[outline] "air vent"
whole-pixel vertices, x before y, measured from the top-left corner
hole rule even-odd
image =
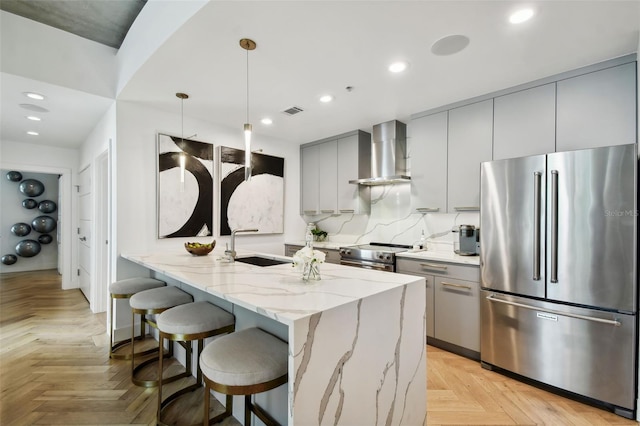
[[[288,115],[294,115],[303,111],[303,109],[299,107],[295,106],[291,106],[293,107],[288,108],[282,112]]]

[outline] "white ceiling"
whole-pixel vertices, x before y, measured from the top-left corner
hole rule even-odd
[[[191,97],[184,104],[185,115],[236,128],[240,130],[245,121],[246,95],[246,52],[238,45],[240,38],[249,37],[257,42],[257,49],[249,53],[250,79],[250,120],[253,124],[257,146],[263,134],[298,144],[356,129],[370,130],[372,125],[392,119],[408,120],[411,114],[634,52],[638,49],[639,1],[545,1],[532,3],[536,11],[535,18],[516,27],[507,22],[508,14],[524,2],[510,1],[304,1],[209,2],[150,58],[120,93],[119,98],[180,114],[180,102],[175,96],[175,92],[187,92]],[[450,34],[463,34],[470,38],[470,45],[460,53],[449,56],[434,56],[429,47],[437,40]],[[14,122],[16,115],[4,118],[15,99],[5,100],[8,76],[2,75],[2,133],[20,141]],[[388,63],[398,59],[409,60],[410,68],[401,75],[391,75],[387,70]],[[318,103],[318,97],[325,92],[334,95],[336,100],[329,104]],[[280,111],[295,105],[305,110],[294,116],[287,116]],[[258,122],[265,116],[271,117],[275,123],[267,128]],[[85,102],[80,109],[86,108],[92,99],[71,98],[76,102]],[[60,128],[70,132],[74,126],[67,121]],[[65,111],[79,124],[77,112]],[[19,93],[26,89],[16,83],[15,90]],[[41,125],[58,125],[51,120]],[[59,144],[59,138],[45,143]],[[345,86],[354,86],[350,93]]]

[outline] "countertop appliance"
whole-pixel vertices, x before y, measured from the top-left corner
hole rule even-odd
[[[637,184],[638,145],[632,144],[481,163],[480,227],[483,231],[480,254],[481,276],[481,360],[485,368],[498,367],[589,399],[625,418],[635,419],[637,388]]]
[[[393,272],[395,272],[396,266],[396,258],[395,254],[401,252],[409,250],[412,246],[406,245],[393,244],[375,242],[355,246],[341,247],[339,251],[341,257],[340,264],[368,269],[372,269]]]
[[[474,225],[461,225],[454,231],[459,233],[458,245],[454,244],[454,253],[464,256],[474,256],[479,254],[480,244],[479,246],[480,236],[480,229],[475,227]]]

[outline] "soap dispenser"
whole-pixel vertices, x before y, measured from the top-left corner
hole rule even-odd
[[[419,243],[420,250],[426,250],[427,248],[426,236],[425,235],[424,230],[422,230],[422,232]]]

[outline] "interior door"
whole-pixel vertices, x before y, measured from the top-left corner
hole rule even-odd
[[[87,300],[92,303],[91,273],[91,246],[92,242],[91,233],[92,228],[91,177],[91,167],[89,166],[80,172],[79,177],[78,197],[79,205],[79,209],[78,240],[79,238],[78,251],[79,256],[78,263],[79,267],[78,271],[80,288]]]
[[[482,163],[481,167],[480,238],[480,258],[482,287],[515,294],[545,298],[545,276],[544,257],[545,235],[544,231],[545,215],[545,198],[543,194],[545,186],[545,155],[540,155],[506,160],[502,160]]]
[[[548,160],[547,194],[550,198],[548,205],[548,231],[549,248],[547,252],[547,295],[549,299],[584,305],[630,312],[636,312],[636,281],[634,264],[636,259],[636,164],[637,160],[636,145],[632,144],[550,154]]]

